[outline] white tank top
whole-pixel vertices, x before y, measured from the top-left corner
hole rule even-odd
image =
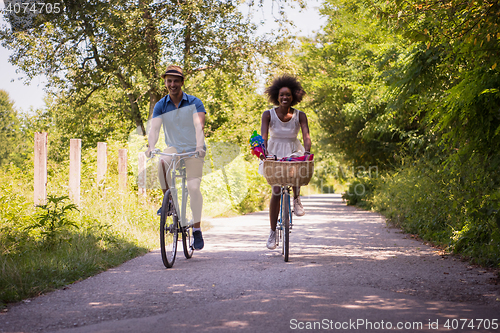
[[[300,110],[292,109],[294,113],[291,119],[286,122],[281,121],[277,115],[274,108],[270,110],[269,136],[267,149],[270,154],[275,155],[279,158],[290,156],[292,154],[303,155],[304,149],[297,137],[300,130],[299,114]]]

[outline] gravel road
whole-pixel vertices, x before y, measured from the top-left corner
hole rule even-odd
[[[383,216],[343,205],[339,194],[303,197],[307,216],[295,218],[291,239],[290,261],[285,263],[279,250],[268,251],[265,246],[269,228],[267,211],[236,217],[209,220],[214,227],[204,233],[205,249],[195,252],[193,259],[185,260],[181,251],[172,269],[164,269],[159,251],[154,251],[88,279],[68,286],[63,289],[11,306],[8,311],[0,314],[0,332],[64,332],[73,333],[96,332],[287,332],[291,331],[432,332],[468,331],[473,332],[500,332],[500,286],[495,284],[495,274],[446,255],[386,225]]]

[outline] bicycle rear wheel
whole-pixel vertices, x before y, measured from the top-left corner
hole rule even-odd
[[[193,237],[192,232],[193,228],[191,227],[184,227],[186,228],[182,228],[182,238],[184,254],[186,259],[190,259],[192,257],[194,250],[193,243],[192,245]]]
[[[290,200],[290,196],[287,190],[285,189],[282,194],[282,231],[283,235],[282,244],[283,249],[282,252],[284,256],[284,261],[288,263],[289,255],[289,229],[291,218]]]
[[[160,241],[162,260],[166,268],[170,268],[173,266],[176,256],[178,236],[178,218],[173,204],[171,204],[171,195],[170,190],[167,190],[164,196],[161,212],[160,225]]]

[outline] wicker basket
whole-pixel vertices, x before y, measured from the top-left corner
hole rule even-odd
[[[263,174],[269,184],[273,186],[296,186],[298,187],[307,185],[312,177],[314,170],[314,161],[295,161],[291,162],[285,161],[264,160],[263,170]]]

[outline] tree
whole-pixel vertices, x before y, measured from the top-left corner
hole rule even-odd
[[[467,155],[480,153],[489,156],[498,155],[500,148],[500,118],[498,114],[500,107],[500,76],[497,66],[500,53],[500,3],[496,1],[485,1],[481,2],[452,0],[446,2],[431,0],[380,3],[375,8],[380,18],[407,38],[415,52],[401,71],[399,87],[394,87],[395,96],[401,100],[414,100],[420,97],[421,91],[428,91],[429,103],[424,114],[433,124],[432,130],[440,134],[443,143],[447,143],[452,150],[457,149],[462,153]]]
[[[363,1],[339,1],[331,0],[325,2],[321,13],[328,16],[328,22],[323,34],[319,34],[315,39],[304,41],[298,59],[302,66],[301,73],[306,89],[309,93],[310,108],[316,111],[323,131],[322,141],[344,155],[347,161],[357,166],[365,165],[378,165],[382,168],[394,162],[394,158],[412,131],[418,130],[418,121],[389,107],[387,84],[391,73],[395,68],[404,49],[404,44],[399,35],[393,33],[373,19],[371,6]]]
[[[14,51],[11,62],[20,67],[31,78],[42,73],[48,77],[50,87],[66,92],[58,98],[70,100],[72,107],[79,107],[85,104],[94,93],[112,87],[128,101],[127,107],[116,110],[129,119],[145,134],[144,122],[152,113],[154,105],[165,93],[160,77],[166,64],[174,62],[182,65],[187,73],[220,69],[237,73],[246,69],[256,51],[267,45],[266,41],[251,37],[255,27],[246,20],[232,1],[191,0],[187,1],[141,1],[137,3],[122,0],[110,1],[71,0],[66,2],[63,13],[37,17],[30,29],[13,33],[5,29],[0,34],[4,46]]]
[[[11,153],[16,150],[16,146],[20,140],[19,121],[16,110],[13,107],[14,103],[10,99],[8,94],[5,90],[0,90],[0,165],[1,165],[7,162]]]

